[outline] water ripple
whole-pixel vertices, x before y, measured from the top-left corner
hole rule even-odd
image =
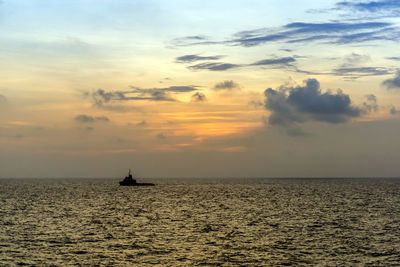
[[[297,179],[202,179],[186,180],[160,179],[157,186],[149,188],[119,187],[116,180],[94,179],[79,180],[39,179],[1,179],[0,187],[0,265],[40,265],[53,266],[76,265],[139,265],[208,266],[212,265],[233,266],[263,266],[312,265],[335,266],[342,265],[387,266],[400,264],[400,232],[399,228],[400,192],[400,179]]]

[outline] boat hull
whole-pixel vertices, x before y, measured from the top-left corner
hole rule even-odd
[[[124,183],[122,180],[120,183],[120,186],[155,186],[155,184],[151,183]]]

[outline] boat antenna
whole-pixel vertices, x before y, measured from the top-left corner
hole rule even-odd
[[[131,169],[129,169],[129,175],[131,175]]]

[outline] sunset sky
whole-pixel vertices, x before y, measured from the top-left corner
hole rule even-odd
[[[0,8],[0,177],[122,177],[130,167],[140,177],[381,177],[400,175],[400,48],[400,0],[355,1],[279,0],[206,1],[202,0],[131,0],[1,0]]]

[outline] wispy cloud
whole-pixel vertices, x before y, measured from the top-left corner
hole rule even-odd
[[[363,104],[363,108],[362,108],[365,114],[366,113],[374,112],[378,111],[379,108],[377,98],[376,96],[372,94],[369,94],[365,96],[366,101]]]
[[[387,75],[391,73],[388,69],[379,67],[340,67],[342,68],[337,68],[333,70],[333,75],[346,76],[358,77],[365,76],[374,76]]]
[[[399,37],[399,32],[395,29],[391,23],[385,22],[340,22],[314,23],[295,22],[283,26],[275,32],[271,33],[271,29],[267,28],[237,33],[235,38],[230,41],[234,44],[247,47],[254,46],[266,43],[279,41],[289,43],[294,43],[318,41],[322,41],[330,43],[342,44],[349,43],[356,43],[377,40],[397,40]]]
[[[293,57],[285,57],[281,58],[271,59],[266,59],[255,62],[249,65],[257,66],[264,65],[280,65],[291,66],[291,63],[295,62],[297,60]]]
[[[231,69],[240,67],[242,65],[227,63],[211,63],[207,62],[209,63],[202,63],[194,65],[188,67],[189,69],[198,70],[202,70],[219,71],[223,71]]]
[[[374,21],[370,22],[346,21],[348,22],[334,22],[316,23],[296,22],[284,25],[276,29],[264,28],[239,32],[234,34],[233,37],[225,41],[214,42],[197,40],[194,42],[185,38],[185,46],[208,44],[221,44],[242,46],[247,47],[256,46],[273,42],[292,43],[320,42],[334,44],[346,44],[361,43],[380,40],[388,40],[395,41],[400,39],[400,31],[394,24],[387,22],[379,22]]]
[[[188,46],[200,44],[217,44],[217,42],[209,41],[207,37],[205,36],[195,35],[193,36],[187,36],[173,39],[171,43],[174,47],[184,46]]]
[[[197,61],[212,60],[218,60],[222,58],[224,56],[201,56],[193,54],[189,55],[186,55],[175,58],[178,63],[189,63]]]
[[[206,95],[200,92],[197,92],[191,96],[191,102],[203,102],[207,100],[206,96],[204,96]]]
[[[387,57],[386,59],[397,61],[400,61],[400,57]]]
[[[99,89],[91,93],[92,98],[97,106],[101,106],[105,103],[108,103],[112,101],[138,101],[142,100],[155,101],[178,101],[170,93],[184,93],[196,91],[198,89],[194,86],[172,86],[164,88],[151,88],[145,89],[133,86],[130,86],[131,90],[123,91],[106,91],[102,89]]]
[[[349,95],[345,94],[341,91],[334,93],[329,92],[322,93],[319,82],[314,79],[308,79],[303,86],[290,87],[286,86],[282,86],[276,90],[269,88],[265,90],[265,108],[271,112],[268,121],[270,125],[277,125],[285,128],[288,134],[293,135],[303,135],[304,133],[299,126],[302,123],[309,121],[320,121],[330,123],[342,123],[347,121],[351,118],[361,116],[363,109],[353,106]]]
[[[389,89],[400,89],[400,70],[398,70],[394,77],[395,78],[388,79],[384,81],[383,82],[382,84]]]
[[[241,67],[262,66],[267,66],[275,68],[285,68],[289,67],[296,68],[292,63],[296,62],[295,57],[284,57],[280,58],[276,57],[276,58],[263,59],[249,64],[234,64],[230,63],[212,62],[199,63],[199,64],[188,66],[189,69],[198,70],[222,71],[224,71],[232,69]]]
[[[343,1],[336,3],[336,8],[344,10],[354,10],[362,12],[367,12],[376,14],[383,13],[387,15],[385,16],[395,16],[399,14],[400,14],[400,2],[397,0],[377,0],[375,1]]]
[[[240,88],[239,84],[231,80],[226,80],[222,82],[216,84],[213,89],[216,90],[227,90],[240,89]]]
[[[79,115],[77,115],[74,119],[79,122],[86,123],[91,123],[100,121],[103,122],[108,122],[109,120],[109,118],[105,116],[98,116],[94,117],[89,115],[81,114]]]
[[[353,53],[344,57],[344,62],[341,67],[351,67],[356,65],[365,63],[371,60],[370,56],[356,53],[353,52]]]

